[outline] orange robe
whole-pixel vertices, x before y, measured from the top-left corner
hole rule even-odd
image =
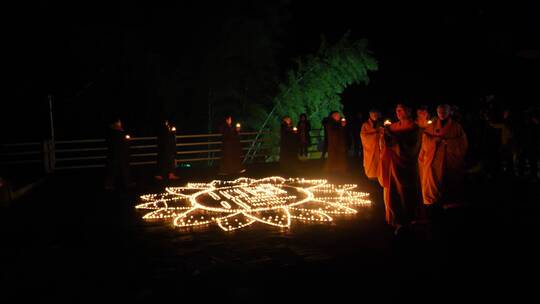
[[[362,124],[360,135],[361,140],[363,149],[363,164],[366,176],[371,179],[376,179],[378,175],[379,160],[380,154],[379,143],[379,139],[380,135],[378,130],[371,119]]]
[[[436,203],[447,203],[451,200],[456,199],[460,199],[463,189],[464,159],[468,144],[466,135],[460,124],[449,118],[444,127],[440,120],[436,120],[430,125],[426,127],[422,136],[422,142],[421,151],[418,157],[421,180],[423,202],[428,205]]]
[[[398,122],[386,127],[385,135],[381,137],[381,152],[378,179],[383,189],[387,223],[391,225],[406,225],[414,218],[419,202],[417,161],[419,148],[418,135],[418,127],[413,121],[407,122]]]

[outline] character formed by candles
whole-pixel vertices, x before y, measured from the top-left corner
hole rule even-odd
[[[418,133],[418,127],[411,117],[411,109],[404,105],[398,104],[396,108],[396,114],[398,122],[389,124],[385,122],[385,126],[382,130],[381,143],[381,150],[378,179],[383,188],[383,192],[386,214],[386,219],[387,223],[395,227],[396,234],[404,227],[408,226],[414,218],[419,201],[417,160],[419,148]]]
[[[380,121],[380,113],[377,109],[373,109],[369,111],[369,119],[361,125],[360,138],[362,143],[363,151],[363,163],[364,169],[366,176],[370,179],[377,179],[378,170],[379,164],[380,150],[379,143],[380,133],[380,129],[382,125]]]
[[[423,133],[421,151],[419,157],[419,162],[423,163],[420,167],[421,171],[421,177],[422,195],[424,204],[429,205],[437,204],[442,205],[450,203],[453,204],[460,200],[463,188],[464,168],[464,159],[468,144],[466,135],[461,125],[450,117],[450,107],[445,104],[437,106],[437,112],[438,118],[426,127]]]
[[[112,121],[108,128],[107,135],[107,142],[108,148],[106,169],[105,188],[108,190],[113,190],[119,183],[126,188],[129,188],[135,185],[131,181],[130,177],[129,158],[130,158],[129,147],[130,136],[123,130],[122,122],[118,117]]]
[[[299,143],[299,154],[304,157],[308,157],[308,149],[311,143],[310,133],[311,129],[311,126],[309,122],[305,113],[304,113],[299,116],[299,121],[296,128],[297,128]]]
[[[239,123],[233,126],[232,116],[228,114],[225,118],[224,123],[220,126],[220,131],[222,135],[222,155],[220,163],[220,174],[225,174],[223,175],[241,173],[245,171],[243,168],[241,158],[241,151],[240,136],[239,134],[241,126]]]
[[[168,120],[164,120],[160,125],[158,131],[157,143],[158,145],[158,175],[154,176],[159,180],[167,179],[172,180],[176,180],[180,178],[175,174],[176,164],[175,166],[176,154],[176,128]]]
[[[328,141],[328,157],[325,163],[325,171],[331,174],[342,175],[346,174],[348,170],[347,147],[347,143],[346,120],[341,119],[339,112],[335,111],[330,113],[330,118],[326,126]]]
[[[280,165],[285,169],[293,169],[297,163],[298,139],[298,133],[293,130],[293,124],[291,118],[288,116],[284,116],[282,120],[280,132]]]

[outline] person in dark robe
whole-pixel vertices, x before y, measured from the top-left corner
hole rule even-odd
[[[280,164],[283,168],[292,169],[297,165],[298,137],[298,131],[293,128],[293,124],[291,119],[289,116],[285,116],[282,120],[281,126],[280,137]]]
[[[418,187],[419,180],[417,163],[419,151],[419,130],[417,124],[412,120],[411,113],[411,109],[399,103],[396,108],[396,115],[399,121],[392,124],[389,120],[384,122],[385,127],[382,129],[381,144],[381,154],[380,158],[378,179],[383,189],[383,195],[384,199],[387,223],[395,228],[395,234],[400,233],[401,229],[408,227],[415,218],[415,215],[419,208],[420,194]]]
[[[129,160],[130,156],[129,147],[129,143],[130,137],[124,130],[120,119],[116,119],[109,125],[107,137],[107,143],[108,147],[105,184],[105,188],[108,190],[113,190],[119,182],[126,188],[130,188],[134,186],[134,184],[131,180],[130,175]]]
[[[330,116],[323,118],[323,120],[321,122],[322,127],[323,131],[323,137],[321,141],[320,142],[321,160],[324,160],[326,157],[328,146],[328,137],[327,126],[330,120]]]
[[[167,179],[172,180],[176,180],[180,178],[175,174],[175,170],[176,164],[175,165],[176,153],[176,129],[168,120],[164,120],[159,127],[157,139],[158,149],[158,158],[157,162],[158,168],[158,174],[154,177],[159,180]]]
[[[346,120],[340,117],[339,112],[335,111],[330,113],[330,118],[326,126],[328,142],[328,157],[324,165],[325,172],[335,175],[342,175],[346,174],[348,170],[347,149],[347,141]]]
[[[245,171],[242,164],[241,157],[241,148],[239,132],[240,132],[240,124],[233,125],[232,116],[228,116],[227,115],[223,124],[220,128],[220,132],[222,135],[222,155],[220,163],[220,174],[226,175],[231,174],[243,173]]]
[[[311,127],[310,123],[309,122],[305,113],[304,113],[300,115],[299,120],[297,127],[298,136],[299,142],[299,152],[300,156],[307,157],[308,157],[308,149],[311,143],[310,135]]]

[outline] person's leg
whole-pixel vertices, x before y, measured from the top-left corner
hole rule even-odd
[[[122,180],[124,187],[129,188],[131,188],[135,186],[135,183],[131,180],[130,169],[129,161],[124,161],[120,169],[121,170],[120,175],[121,173]]]

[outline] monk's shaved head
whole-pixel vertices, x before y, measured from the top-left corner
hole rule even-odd
[[[409,107],[403,104],[398,104],[396,107],[396,115],[399,120],[406,120],[410,119],[412,111],[413,110]]]
[[[449,116],[451,113],[451,109],[449,105],[447,104],[442,104],[437,107],[437,113],[440,120],[446,120]]]

